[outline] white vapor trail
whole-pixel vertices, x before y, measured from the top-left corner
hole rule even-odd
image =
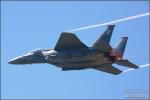
[[[109,22],[98,24],[88,26],[80,28],[73,29],[66,32],[72,32],[81,30],[88,29],[92,28],[97,27],[108,25],[117,23],[130,20],[133,19],[140,18],[145,16],[149,16],[150,14],[150,12],[145,13],[141,14],[140,14],[128,17],[120,19],[114,20]]]
[[[150,66],[150,64],[147,64],[139,66],[139,68],[142,68]],[[129,69],[128,69],[122,72],[124,73],[129,71],[136,70],[132,68],[131,68]]]

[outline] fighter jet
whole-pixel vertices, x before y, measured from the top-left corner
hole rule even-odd
[[[69,32],[62,32],[58,41],[54,49],[42,49],[34,50],[24,55],[13,59],[8,62],[10,64],[31,64],[46,63],[54,65],[62,69],[62,71],[73,70],[89,69],[88,68],[94,69],[112,74],[117,75],[123,72],[123,71],[113,66],[112,64],[116,64],[130,68],[139,68],[139,67],[126,59],[123,59],[123,56],[126,45],[128,38],[129,37],[122,37],[118,44],[113,49],[109,43],[114,29],[115,25],[108,25],[107,29],[104,32],[91,47],[86,46],[83,42],[80,41],[78,37],[74,34]]]

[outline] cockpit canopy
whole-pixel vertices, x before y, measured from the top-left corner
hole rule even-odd
[[[36,53],[41,51],[41,49],[35,49],[31,51],[29,52],[31,53]]]
[[[43,51],[49,51],[53,49],[35,49],[29,52],[31,53],[35,53]]]
[[[30,50],[29,54],[34,54],[40,56],[44,57],[43,56],[45,57],[48,56],[56,56],[57,54],[57,52],[55,50],[51,49],[35,49],[31,51]]]

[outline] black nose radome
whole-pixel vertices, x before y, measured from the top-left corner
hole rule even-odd
[[[24,57],[18,57],[13,59],[12,59],[7,62],[10,64],[20,64],[21,63],[23,59],[22,58]]]
[[[19,60],[17,59],[12,59],[7,62],[10,64],[17,64]]]

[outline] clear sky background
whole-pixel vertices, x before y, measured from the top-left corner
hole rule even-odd
[[[41,99],[39,98],[47,99],[71,99],[69,98],[78,99],[91,99],[108,98],[106,99],[115,98],[127,98],[127,92],[143,91],[145,93],[149,94],[149,69],[148,67],[132,71],[118,75],[113,75],[99,71],[90,69],[85,70],[69,71],[60,71],[62,70],[50,64],[16,65],[11,65],[6,62],[11,59],[18,56],[22,55],[33,49],[40,48],[54,48],[57,41],[59,37],[61,32],[76,28],[85,26],[90,25],[102,23],[130,16],[144,13],[149,12],[149,8],[148,1],[138,1],[130,2],[128,1],[124,2],[118,1],[112,2],[108,1],[104,2],[92,1],[77,2],[73,1],[41,2],[29,2],[25,1],[19,2],[9,2],[3,1],[1,7],[2,8],[1,13],[1,50],[1,81],[2,99]],[[128,58],[131,61],[138,65],[141,65],[149,63],[149,16],[141,18],[123,22],[116,24],[113,35],[111,40],[111,44],[113,48],[122,36],[128,36],[129,38],[125,51],[124,58]],[[91,46],[102,33],[106,28],[106,26],[91,29],[79,31],[75,33],[86,45]],[[113,65],[123,69],[128,69],[121,66]]]

